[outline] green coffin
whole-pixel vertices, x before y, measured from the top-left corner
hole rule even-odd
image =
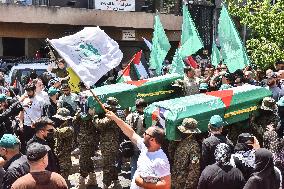
[[[171,85],[173,81],[177,79],[181,79],[183,77],[178,74],[168,74],[168,75],[151,78],[146,80],[129,82],[127,83],[120,83],[109,85],[107,85],[93,89],[92,89],[94,93],[98,96],[100,100],[104,103],[108,97],[113,97],[117,98],[122,109],[135,106],[135,100],[139,98],[144,98],[147,103],[151,103],[157,101],[163,100],[176,97],[176,92]],[[98,113],[102,113],[103,111],[98,104],[94,98],[93,98],[91,93],[89,91],[89,96],[88,101],[89,107],[94,108]]]
[[[94,94],[98,96],[102,103],[105,103],[107,98],[109,97],[113,97],[117,98],[122,108],[123,107],[129,107],[133,106],[137,95],[136,96],[136,92],[133,90],[137,87],[136,86],[124,83],[120,83],[116,84],[102,86],[91,90],[95,93]],[[88,104],[90,108],[95,108],[95,111],[99,113],[102,113],[103,111],[95,99],[93,98],[91,93],[89,93]]]
[[[151,103],[156,101],[160,101],[166,99],[177,97],[175,93],[175,91],[171,84],[176,80],[178,79],[182,79],[182,76],[181,76],[177,74],[170,74],[166,75],[152,78],[149,78],[146,83],[145,83],[139,87],[135,88],[135,90],[137,93],[137,98],[143,98],[146,102]]]
[[[228,124],[232,124],[238,122],[248,119],[253,111],[258,110],[258,109],[261,104],[263,98],[272,95],[271,91],[266,88],[257,86],[249,85],[246,85],[242,86],[233,88],[233,92],[234,94],[231,102],[229,107],[226,110],[224,116],[225,120]]]
[[[198,126],[201,131],[207,131],[209,119],[213,115],[217,114],[225,118],[229,125],[230,124],[246,120],[248,119],[251,113],[257,111],[260,103],[264,97],[272,95],[268,89],[256,86],[248,85],[232,88],[229,90],[210,92],[206,94],[199,94],[157,102],[150,105],[145,109],[145,118],[146,126],[148,127],[152,125],[152,118],[153,114],[158,114],[161,121],[166,130],[166,135],[169,140],[176,140],[180,138],[180,132],[176,129],[182,122],[183,118],[192,117],[198,121]]]

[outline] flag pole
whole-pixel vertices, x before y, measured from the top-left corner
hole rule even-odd
[[[95,94],[90,87],[88,89],[91,93],[102,109],[103,109],[106,114],[108,111],[100,100],[97,96],[96,94],[95,96]],[[85,85],[87,86],[86,83]]]
[[[130,60],[131,61],[128,61],[127,65],[122,72],[121,76],[118,76],[120,77],[115,80],[117,81],[123,76],[126,71],[126,69],[129,65],[130,64],[132,63],[137,53],[137,51]]]
[[[80,79],[91,93],[100,106],[104,111],[106,114],[108,111],[104,106],[103,104],[97,96],[98,95],[94,95],[96,94],[91,90],[90,86],[89,86],[81,79],[79,75],[78,76]],[[46,39],[46,40],[49,44],[52,48],[54,46],[50,43],[49,39]],[[62,57],[59,52],[57,53]],[[54,50],[56,50],[55,47]]]

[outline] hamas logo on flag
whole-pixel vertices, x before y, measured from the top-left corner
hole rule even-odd
[[[97,64],[101,62],[101,55],[98,50],[92,44],[86,43],[81,43],[76,51],[79,51],[79,56],[81,59],[82,63],[90,65]]]

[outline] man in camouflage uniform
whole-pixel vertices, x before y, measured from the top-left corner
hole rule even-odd
[[[116,165],[118,158],[119,149],[120,141],[120,131],[115,122],[104,116],[100,119],[98,115],[95,119],[95,125],[99,131],[100,133],[100,147],[102,155],[103,163],[103,180],[104,188],[108,188],[112,183],[113,181],[114,185],[114,188],[121,188],[118,178],[118,171]],[[113,97],[109,97],[104,105],[106,109],[107,109],[116,113],[119,108],[118,100],[117,99]]]
[[[185,69],[184,67],[184,79],[182,80],[179,79],[175,81],[174,86],[178,86],[178,87],[182,88],[183,94],[185,96],[187,96],[197,94],[199,93],[199,85],[201,81],[200,78],[196,77],[195,76],[195,72],[194,68],[190,67],[186,67]]]
[[[95,151],[97,150],[99,141],[99,135],[97,130],[92,121],[92,117],[94,113],[90,110],[89,110],[87,102],[87,95],[85,92],[81,92],[79,95],[80,102],[79,103],[80,111],[76,117],[74,124],[79,125],[80,125],[80,129],[78,139],[80,153],[80,157],[79,162],[80,170],[79,189],[85,189],[87,185],[91,186],[89,185],[95,186],[97,185],[96,178],[96,176],[94,172],[94,161],[90,158],[94,156],[95,156]],[[89,178],[87,184],[84,182],[89,175]]]
[[[182,134],[182,139],[180,143],[179,143],[175,152],[173,169],[172,172],[172,188],[177,189],[197,189],[198,180],[200,175],[200,165],[201,151],[200,146],[196,140],[195,137],[196,134],[201,133],[197,126],[197,121],[192,118],[185,118],[182,123],[178,128]]]
[[[74,93],[72,93],[69,85],[65,83],[66,84],[62,84],[61,89],[63,93],[63,95],[59,97],[58,104],[58,108],[65,108],[69,110],[71,116],[74,116],[77,111],[78,105],[77,103],[78,99],[78,95]]]
[[[68,181],[68,176],[72,174],[72,167],[71,154],[73,145],[74,131],[72,125],[72,118],[68,109],[64,108],[59,108],[57,112],[53,117],[57,119],[58,119],[59,127],[56,128],[54,135],[55,142],[55,146],[54,151],[57,157],[59,162],[60,170],[61,174],[66,181]]]
[[[251,127],[250,129],[252,134],[259,140],[259,143],[262,147],[263,143],[263,137],[268,125],[270,125],[274,127],[275,129],[278,124],[279,120],[279,118],[277,114],[277,108],[276,103],[274,99],[270,97],[265,97],[262,102],[260,113],[259,117],[255,118],[253,118],[251,123]]]
[[[128,123],[134,130],[139,136],[143,137],[144,132],[146,127],[144,121],[144,109],[147,105],[147,103],[143,100],[145,99],[137,99],[135,103],[136,105],[136,110],[137,111],[133,112],[126,117],[126,123]],[[132,157],[131,158],[131,179],[132,179],[137,168],[137,163],[140,152],[136,145],[134,147],[134,153]]]

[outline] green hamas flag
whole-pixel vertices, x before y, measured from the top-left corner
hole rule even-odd
[[[154,69],[157,76],[161,75],[162,65],[165,58],[167,54],[171,47],[171,46],[165,32],[161,23],[158,14],[155,18],[154,30],[152,42],[152,47],[150,57],[150,69]]]
[[[176,73],[181,74],[185,71],[183,71],[185,65],[182,58],[180,54],[180,50],[182,49],[178,48],[177,48],[174,56],[172,62],[170,70],[170,73]]]
[[[194,23],[188,11],[188,9],[187,5],[183,5],[183,21],[182,28],[181,45],[181,49],[180,54],[182,58],[188,57],[189,56],[195,53],[200,49],[203,48],[203,44],[200,38]]]
[[[228,12],[224,4],[223,5],[219,20],[218,31],[218,35],[221,47],[221,54],[225,64],[227,65],[230,72],[234,72],[238,69],[242,69],[246,66],[250,64],[250,62],[245,49],[233,22],[230,17]]]
[[[212,65],[217,66],[220,62],[220,52],[216,45],[214,41],[213,41],[212,45],[212,49],[211,60]]]

